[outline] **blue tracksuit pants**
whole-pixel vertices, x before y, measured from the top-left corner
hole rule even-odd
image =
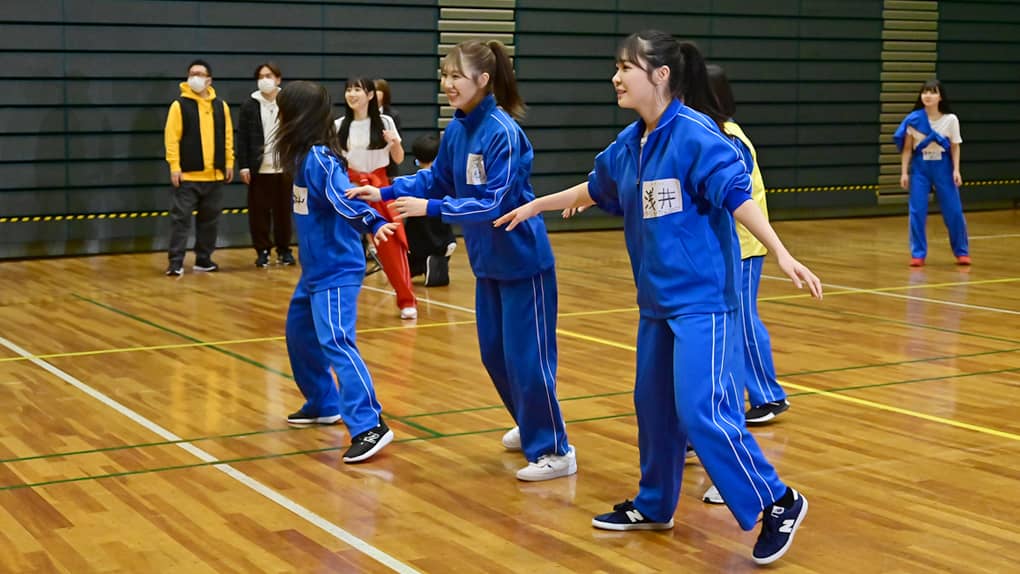
[[[909,220],[911,257],[924,259],[927,254],[926,224],[928,211],[928,194],[933,186],[939,204],[943,219],[948,231],[951,247],[955,256],[969,255],[968,235],[959,192],[952,178],[953,168],[950,152],[943,153],[940,160],[925,160],[921,151],[915,150],[911,160],[909,207]]]
[[[517,280],[476,279],[476,312],[479,343],[482,361],[502,401],[520,429],[522,449],[528,461],[535,462],[542,454],[567,454],[569,444],[556,393],[557,347],[556,343],[557,293],[555,270],[551,268],[529,278]]]
[[[334,287],[310,293],[300,280],[291,299],[286,322],[286,339],[292,370],[298,386],[307,401],[302,410],[311,415],[322,416],[341,414],[352,437],[379,425],[381,407],[376,397],[371,377],[355,343],[356,309],[360,285]],[[336,382],[330,371],[331,366],[336,375]]]
[[[786,393],[779,384],[776,377],[769,334],[758,313],[757,302],[758,292],[765,256],[756,256],[743,259],[741,263],[740,307],[745,361],[745,372],[743,379],[747,392],[749,403],[753,408],[769,402],[782,401],[786,399]]]
[[[635,507],[650,520],[666,523],[671,519],[677,506],[683,474],[686,444],[690,441],[709,475],[742,528],[751,530],[763,509],[781,497],[787,490],[745,426],[743,410],[743,354],[736,312],[682,315],[669,319],[640,318],[637,346],[637,372],[634,397],[638,423],[641,476]]]

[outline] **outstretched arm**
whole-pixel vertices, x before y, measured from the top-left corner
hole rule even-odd
[[[522,222],[544,211],[553,210],[563,210],[590,206],[595,203],[589,194],[588,182],[586,181],[565,190],[538,198],[511,211],[494,221],[493,226],[498,227],[508,223],[506,230],[511,231]]]
[[[743,225],[777,257],[777,262],[785,274],[791,278],[796,286],[800,289],[806,283],[812,295],[818,299],[822,299],[822,285],[820,279],[815,275],[808,268],[792,257],[779,238],[757,205],[753,201],[749,200],[743,203],[733,211],[734,218]]]

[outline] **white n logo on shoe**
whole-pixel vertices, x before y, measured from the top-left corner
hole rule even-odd
[[[626,515],[629,520],[633,523],[642,522],[644,519],[643,515],[636,509],[626,511]]]
[[[794,527],[795,519],[788,519],[783,521],[783,524],[779,527],[779,532],[783,533],[788,534],[792,533],[793,527]]]

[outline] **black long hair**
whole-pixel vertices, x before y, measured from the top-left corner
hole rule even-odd
[[[938,93],[941,97],[938,106],[939,113],[947,114],[952,113],[951,106],[944,87],[938,79],[932,79],[925,82],[919,91],[913,110],[923,109],[924,105],[921,97],[923,93],[928,92]]]
[[[337,144],[336,132],[332,118],[332,105],[330,97],[326,89],[315,83],[307,81],[296,81],[288,83],[277,96],[279,125],[274,140],[276,161],[288,175],[292,176],[300,168],[300,164],[313,145],[324,145],[347,169],[342,153]]]
[[[617,62],[627,62],[645,71],[651,81],[653,69],[665,66],[670,68],[669,88],[671,96],[680,99],[688,106],[710,117],[720,129],[728,117],[718,109],[718,105],[710,87],[704,58],[695,44],[678,40],[666,33],[658,30],[646,30],[629,35],[621,44],[617,51],[616,58]]]
[[[725,71],[721,66],[713,64],[706,65],[709,81],[717,102],[719,111],[729,119],[735,118],[736,106],[732,90]]]
[[[368,115],[370,122],[370,141],[368,149],[381,149],[386,147],[387,143],[383,135],[384,127],[378,102],[375,96],[375,85],[372,79],[360,77],[355,77],[347,80],[345,87],[345,92],[352,87],[360,87],[370,99],[368,101]],[[351,123],[354,119],[354,111],[347,103],[344,97],[345,115],[339,128],[337,136],[340,148],[347,151]]]

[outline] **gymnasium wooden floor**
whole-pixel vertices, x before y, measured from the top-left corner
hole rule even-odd
[[[451,286],[420,290],[420,319],[402,323],[381,273],[368,278],[360,303],[359,341],[397,441],[366,465],[344,465],[337,459],[350,440],[343,426],[290,430],[283,418],[302,403],[291,376],[283,335],[287,301],[300,272],[295,268],[255,269],[249,249],[219,251],[220,274],[194,274],[168,279],[164,253],[0,262],[0,572],[158,572],[191,573],[322,572],[751,572],[754,532],[741,532],[727,510],[699,502],[708,478],[697,463],[687,465],[675,529],[662,533],[612,533],[591,529],[590,517],[635,494],[638,477],[635,421],[631,397],[637,312],[621,232],[554,234],[560,293],[558,390],[581,470],[576,476],[543,483],[519,483],[512,474],[525,461],[503,450],[498,439],[511,424],[479,361],[473,318],[473,283],[462,248],[454,256]],[[973,269],[955,267],[940,218],[931,218],[929,265],[921,271],[907,268],[906,217],[777,223],[786,244],[827,284],[826,300],[817,303],[782,279],[770,259],[761,288],[761,313],[772,334],[779,376],[791,395],[792,409],[773,424],[753,431],[784,479],[808,495],[812,508],[790,552],[770,570],[819,573],[1020,572],[1020,211],[969,213]]]

